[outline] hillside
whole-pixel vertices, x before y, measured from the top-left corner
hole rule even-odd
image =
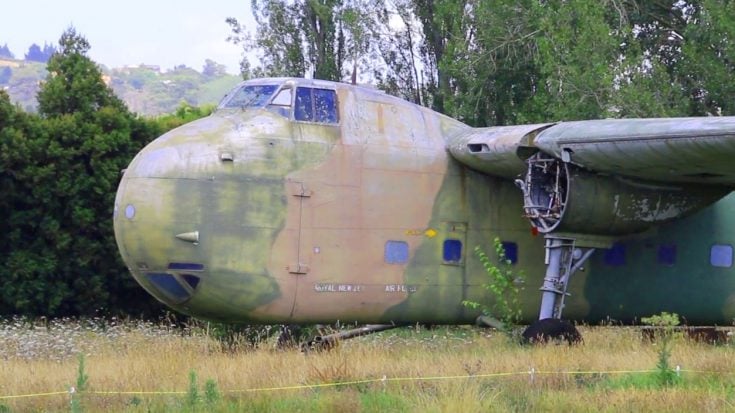
[[[140,65],[142,66],[109,69],[101,65],[105,81],[121,99],[125,101],[131,111],[148,116],[152,116],[173,112],[183,100],[193,106],[199,106],[218,103],[225,93],[241,80],[239,76],[227,74],[222,70],[212,70],[205,74],[188,67],[180,66],[175,69],[163,72],[156,66]],[[36,95],[40,83],[47,77],[46,65],[42,63],[4,59],[0,58],[0,87],[8,92],[12,101],[18,104],[26,111],[36,111]]]

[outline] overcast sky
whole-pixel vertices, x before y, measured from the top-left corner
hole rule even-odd
[[[124,0],[120,1],[58,0],[9,0],[0,5],[0,46],[7,44],[16,57],[22,59],[31,44],[35,43],[42,47],[45,42],[56,45],[63,31],[72,24],[92,45],[88,55],[97,63],[110,67],[141,64],[158,65],[165,70],[182,64],[200,71],[208,58],[225,65],[229,73],[238,74],[242,51],[241,47],[225,41],[231,30],[224,20],[233,16],[250,27],[254,25],[250,9],[250,0]]]

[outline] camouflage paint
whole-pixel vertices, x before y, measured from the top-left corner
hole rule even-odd
[[[525,165],[511,157],[557,126],[543,125],[496,130],[470,128],[454,120],[374,90],[333,83],[293,79],[265,80],[251,82],[299,85],[336,89],[339,99],[340,125],[295,122],[264,109],[227,109],[167,133],[144,149],[132,162],[121,182],[116,201],[115,230],[119,248],[133,276],[144,288],[173,309],[207,319],[250,323],[383,322],[472,323],[479,314],[460,305],[462,300],[487,301],[492,299],[481,286],[487,278],[471,250],[477,245],[492,252],[492,238],[518,243],[518,269],[527,277],[522,303],[527,322],[537,315],[544,268],[543,236],[534,236],[527,220],[522,217],[522,195],[509,178]],[[735,244],[729,233],[735,199],[731,196],[695,214],[620,240],[627,243],[630,255],[625,266],[611,267],[604,263],[602,249],[571,281],[565,317],[594,321],[608,317],[624,320],[665,310],[676,311],[694,322],[727,323],[735,316],[735,270],[709,266],[709,247],[714,243]],[[179,303],[160,293],[145,276],[150,272],[171,273],[192,297]],[[500,157],[469,161],[453,152],[467,143],[481,144],[496,136],[506,139],[494,146]],[[388,265],[383,258],[387,240],[408,244],[408,262]],[[675,265],[663,267],[655,263],[656,245],[677,241],[678,255]],[[204,271],[190,273],[202,279],[195,289],[183,282],[184,271],[166,269],[170,263],[202,263]],[[462,259],[457,263],[443,263],[443,244],[446,239],[462,241]],[[198,231],[198,244],[180,239],[175,235]],[[595,207],[596,197],[579,197],[584,209]],[[128,205],[135,206],[135,215],[126,217]]]

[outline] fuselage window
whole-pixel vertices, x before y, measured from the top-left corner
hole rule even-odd
[[[505,257],[508,262],[509,260],[511,264],[516,264],[518,260],[518,247],[517,243],[513,242],[502,242],[501,244],[504,250]]]
[[[295,119],[299,121],[305,121],[314,122],[335,124],[339,122],[338,109],[336,94],[335,90],[322,89],[299,87],[296,92],[295,113]]]
[[[385,245],[384,256],[384,261],[389,264],[405,264],[408,262],[409,254],[409,247],[407,243],[403,241],[387,241]]]
[[[604,261],[606,265],[613,266],[621,266],[626,264],[626,249],[624,244],[618,243],[614,243],[610,249],[606,250],[604,257]]]
[[[443,246],[443,262],[446,264],[460,264],[462,257],[462,243],[460,240],[452,239],[445,239]]]
[[[733,247],[730,245],[716,244],[711,247],[710,256],[710,264],[715,267],[719,267],[728,268],[732,266],[733,262]]]
[[[663,265],[672,266],[676,263],[677,254],[677,250],[676,245],[672,244],[667,245],[659,245],[658,249],[657,258],[658,263]]]

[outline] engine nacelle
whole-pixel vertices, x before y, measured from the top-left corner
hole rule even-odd
[[[594,173],[539,152],[526,160],[528,168],[524,178],[515,182],[524,193],[524,213],[541,233],[558,232],[603,235],[622,235],[642,232],[654,226],[688,215],[709,205],[728,193],[731,189],[719,186],[691,184],[675,185],[639,181],[612,175],[604,175]]]

